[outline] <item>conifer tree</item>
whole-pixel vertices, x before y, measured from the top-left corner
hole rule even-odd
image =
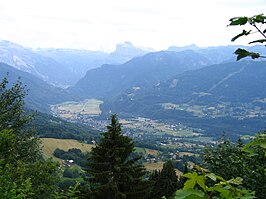
[[[122,134],[121,126],[118,121],[116,115],[111,115],[111,124],[107,127],[108,131],[102,134],[103,137],[98,145],[93,149],[89,158],[88,169],[88,174],[90,175],[91,189],[91,193],[87,193],[93,198],[118,199],[122,198],[131,199],[137,198],[141,199],[146,197],[149,193],[149,186],[147,182],[143,179],[146,173],[145,168],[141,165],[137,163],[140,157],[132,158],[132,152],[134,152],[134,144],[132,139]]]
[[[178,184],[178,179],[175,172],[172,161],[171,162],[170,160],[165,163],[164,162],[163,168],[157,177],[157,182],[155,182],[155,184],[153,188],[153,198],[156,199],[158,198],[159,199],[163,197],[164,196],[167,198],[171,197],[175,192],[177,190]]]

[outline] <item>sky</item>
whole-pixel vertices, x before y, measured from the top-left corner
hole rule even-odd
[[[116,44],[129,41],[134,45],[149,48],[156,50],[164,50],[171,46],[182,46],[195,44],[201,47],[235,44],[239,44],[246,45],[250,39],[241,39],[235,43],[231,43],[231,38],[239,32],[242,32],[243,27],[227,27],[230,18],[240,16],[251,16],[262,13],[266,14],[266,0],[153,0],[0,0],[0,40],[8,40],[32,48],[70,48],[94,50],[99,50],[109,52],[115,49]]]

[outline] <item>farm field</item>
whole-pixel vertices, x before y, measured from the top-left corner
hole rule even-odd
[[[160,161],[156,162],[152,162],[152,163],[150,162],[144,163],[145,168],[149,171],[157,170],[161,170],[163,167],[164,162],[163,161]],[[175,169],[176,173],[177,176],[181,176],[182,174],[182,172],[177,169]]]
[[[42,150],[45,158],[52,158],[53,160],[61,163],[63,159],[61,159],[54,157],[53,153],[57,147],[58,148],[66,151],[72,148],[77,148],[84,152],[89,151],[91,151],[92,147],[96,145],[90,144],[80,143],[79,141],[71,139],[65,139],[45,138],[41,138],[42,146]],[[149,171],[162,169],[164,161],[157,161],[155,162],[145,162],[144,164],[145,168]],[[140,153],[144,156],[153,155],[156,157],[160,156],[159,155],[159,151],[145,148],[136,147],[136,152]],[[176,169],[178,175],[179,174],[181,173],[177,170]]]
[[[68,119],[72,119],[77,117],[79,115],[83,115],[96,116],[102,113],[101,112],[100,106],[103,102],[103,101],[95,99],[88,99],[81,102],[65,102],[61,104],[53,105],[51,107],[52,112],[56,115],[62,118]]]
[[[162,161],[157,161],[159,162],[149,163],[151,162],[144,163],[145,168],[149,171],[156,170],[161,170],[163,167],[164,162]]]
[[[70,139],[64,139],[46,138],[41,138],[42,150],[45,157],[46,158],[50,158],[51,156],[54,160],[59,161],[61,160],[53,156],[53,152],[54,152],[56,148],[58,148],[66,151],[72,148],[77,148],[84,152],[89,151],[91,151],[91,148],[95,145],[91,144],[85,144],[80,142],[76,140]]]
[[[89,151],[91,151],[92,147],[96,146],[95,145],[82,143],[76,140],[70,139],[64,139],[46,138],[41,138],[42,146],[42,150],[46,158],[47,157],[53,157],[54,159],[53,153],[56,148],[58,148],[66,151],[72,148],[77,148],[84,152]],[[144,156],[151,155],[158,156],[159,152],[156,150],[149,149],[145,148],[136,147],[136,152],[142,153]]]

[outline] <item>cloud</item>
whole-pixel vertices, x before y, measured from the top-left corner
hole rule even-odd
[[[239,8],[242,7],[247,7],[245,8],[250,7],[248,8],[253,7],[264,6],[265,8],[265,0],[213,0],[216,1],[221,5],[229,7]]]
[[[93,1],[87,0],[10,0],[1,2],[0,13],[0,39],[7,39],[34,47],[82,47],[90,49],[110,48],[114,49],[116,43],[123,42],[123,40],[128,40],[139,46],[150,47],[157,49],[157,50],[164,49],[171,45],[184,45],[194,43],[200,46],[229,44],[233,34],[238,31],[237,28],[233,30],[226,27],[230,18],[235,16],[260,14],[261,12],[266,10],[266,6],[262,0],[188,0],[184,1],[168,0],[102,0]]]

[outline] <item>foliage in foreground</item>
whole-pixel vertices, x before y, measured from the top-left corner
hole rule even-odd
[[[207,147],[203,154],[204,166],[208,168],[212,172],[223,177],[224,179],[228,180],[232,178],[240,177],[243,179],[241,186],[245,188],[256,192],[256,197],[262,199],[266,197],[266,194],[264,190],[266,190],[266,172],[265,168],[266,162],[266,132],[262,131],[253,137],[248,137],[253,139],[244,145],[239,139],[238,143],[234,143],[229,140],[223,140],[215,147]]]
[[[183,190],[178,190],[175,195],[175,199],[193,199],[191,198],[202,199],[214,198],[235,199],[235,198],[242,199],[250,199],[255,198],[254,193],[249,191],[245,189],[240,186],[242,183],[243,179],[239,177],[234,178],[229,180],[225,180],[224,178],[220,176],[210,172],[207,170],[200,167],[196,166],[197,173],[195,170],[193,173],[187,173],[183,175],[185,177],[189,179],[185,183]]]
[[[223,199],[231,198],[250,199],[254,198],[263,199],[265,198],[265,192],[266,172],[265,168],[266,162],[266,132],[262,131],[253,137],[248,137],[253,139],[246,144],[244,146],[240,139],[236,145],[229,140],[224,140],[217,146],[213,148],[207,148],[203,154],[205,165],[210,171],[195,165],[195,171],[182,175],[187,178],[188,178],[182,190],[178,190],[175,194],[175,199],[188,199],[195,198],[199,199],[218,198],[225,198]]]
[[[250,35],[255,33],[259,33],[262,37],[262,39],[254,40],[248,43],[251,44],[255,44],[259,43],[264,44],[266,41],[266,29],[264,25],[266,24],[266,17],[264,14],[260,14],[252,17],[245,17],[247,16],[241,17],[235,17],[230,19],[230,23],[228,26],[238,26],[248,25],[252,27],[253,29],[254,30],[247,29],[249,30],[244,29],[242,32],[235,36],[231,39],[232,42],[240,38],[241,37]],[[246,57],[250,57],[253,59],[262,58],[266,58],[266,56],[264,56],[260,54],[255,52],[251,52],[244,49],[238,48],[235,52],[235,53],[237,56],[237,61]]]
[[[58,164],[50,160],[45,161],[42,157],[39,145],[39,140],[34,131],[25,127],[27,127],[32,118],[32,115],[26,115],[24,108],[24,98],[27,93],[25,88],[19,80],[14,85],[10,85],[6,77],[0,83],[0,198],[9,199],[22,199],[26,198],[33,199],[39,199],[40,198],[44,199],[53,198],[52,194],[57,192],[57,188],[56,184],[59,179],[58,176]],[[71,194],[71,189],[67,193]]]

